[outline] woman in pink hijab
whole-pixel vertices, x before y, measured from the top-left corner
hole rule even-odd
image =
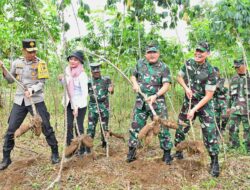
[[[64,80],[63,76],[59,76],[59,80],[63,83],[66,81],[67,91],[66,101],[67,109],[67,145],[70,145],[71,141],[72,140],[74,136],[73,129],[73,122],[75,118],[76,118],[79,129],[80,134],[84,134],[84,126],[83,128],[84,119],[87,107],[88,87],[88,78],[84,70],[83,65],[83,52],[81,51],[76,51],[67,57],[69,64],[66,68],[65,72],[66,76],[66,80],[65,80]],[[79,153],[81,155],[85,152],[84,147],[81,147]],[[63,105],[64,103],[64,98],[63,100]]]

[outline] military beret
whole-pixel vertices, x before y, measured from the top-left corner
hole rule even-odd
[[[38,50],[36,46],[36,41],[33,39],[24,39],[22,42],[22,47],[28,51],[28,52],[37,51]]]
[[[208,43],[206,42],[199,42],[196,47],[196,50],[201,50],[203,52],[209,52],[210,51],[210,47]]]
[[[72,52],[67,58],[68,62],[71,57],[75,57],[83,64],[84,55],[83,52],[84,51],[79,50]]]
[[[100,72],[100,69],[101,63],[90,63],[91,71],[94,72]]]

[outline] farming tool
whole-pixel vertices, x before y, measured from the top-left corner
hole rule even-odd
[[[31,129],[36,136],[40,136],[40,135],[42,131],[42,120],[40,116],[37,112],[35,106],[35,105],[31,97],[29,97],[29,99],[31,103],[33,113],[32,118],[30,121],[30,124],[26,125],[23,125],[15,132],[14,137],[16,138],[20,136],[26,132],[30,129]],[[8,74],[17,84],[19,86],[25,91],[27,90],[27,87],[26,87],[15,78],[8,70],[3,64],[2,66]]]

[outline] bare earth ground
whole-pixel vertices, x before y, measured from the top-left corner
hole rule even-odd
[[[97,160],[94,161],[90,155],[86,155],[82,158],[75,156],[65,162],[62,174],[61,183],[54,187],[54,189],[134,189],[151,189],[158,190],[167,189],[171,190],[188,189],[240,189],[245,190],[250,189],[250,156],[229,153],[225,163],[222,153],[220,157],[220,161],[222,168],[222,172],[219,178],[212,178],[208,173],[208,160],[204,165],[200,160],[199,156],[195,155],[189,157],[185,153],[185,160],[174,160],[170,167],[161,161],[162,156],[162,152],[159,147],[157,138],[147,150],[140,149],[137,155],[138,159],[130,164],[125,162],[127,151],[127,145],[119,139],[110,138],[110,157],[106,158],[105,151],[100,146],[96,145],[95,150],[97,154]],[[50,151],[43,137],[38,138],[33,138],[29,132],[16,141],[17,146],[13,152],[12,157],[13,162],[8,169],[0,172],[0,189],[4,189],[8,190],[15,189],[19,190],[24,189],[46,189],[51,182],[56,178],[59,169],[59,165],[54,166],[50,164]]]
[[[241,151],[228,152],[226,161],[224,160],[223,151],[220,155],[220,163],[222,170],[219,178],[212,178],[208,172],[208,166],[210,161],[207,155],[205,165],[201,160],[199,156],[195,155],[190,157],[185,153],[185,160],[174,160],[170,167],[161,161],[162,155],[157,138],[154,139],[151,145],[148,149],[139,149],[137,156],[137,160],[129,164],[125,162],[127,152],[127,137],[126,142],[112,137],[110,139],[110,156],[107,158],[103,149],[99,146],[100,142],[100,133],[95,140],[95,145],[94,149],[97,154],[97,159],[94,161],[90,155],[81,158],[74,156],[63,164],[63,168],[61,182],[54,187],[54,189],[77,190],[83,189],[90,190],[121,190],[125,189],[138,190],[144,189],[157,190],[201,190],[205,189],[226,190],[250,190],[250,156]],[[50,149],[47,144],[43,135],[38,138],[34,136],[31,132],[28,132],[16,140],[16,146],[12,152],[12,163],[7,170],[0,171],[0,190],[25,190],[46,189],[57,176],[59,169],[59,165],[52,165],[50,161]],[[120,122],[110,121],[113,130],[124,133],[128,138],[128,127],[130,124],[130,119],[126,119],[123,113],[115,115]],[[6,128],[8,114],[1,114],[0,127],[0,136],[1,140],[0,149],[2,153],[3,138]],[[60,157],[62,154],[63,144],[63,134],[62,123],[59,124],[56,134],[60,147]],[[200,130],[199,126],[195,126],[196,137],[201,139]],[[57,120],[63,122],[63,117]],[[2,154],[0,152],[0,159],[2,159]],[[97,130],[99,134],[99,126]]]

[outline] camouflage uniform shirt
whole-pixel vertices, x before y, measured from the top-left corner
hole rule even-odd
[[[247,81],[247,85],[246,84],[246,76],[244,75],[241,76],[239,75],[234,76],[231,80],[229,90],[230,97],[228,103],[228,108],[232,108],[231,109],[234,114],[243,115],[247,115],[247,94],[248,96],[249,102],[250,98],[250,78],[248,73]],[[250,103],[250,101],[249,103],[248,106]],[[250,110],[249,108],[248,110]],[[247,86],[248,85],[248,88]]]
[[[201,100],[205,95],[205,90],[211,91],[215,91],[216,87],[216,74],[213,69],[213,67],[209,64],[207,60],[204,64],[200,65],[196,63],[194,59],[189,59],[179,72],[179,75],[183,77],[188,87],[190,86],[193,93],[193,98],[197,100]],[[188,71],[188,75],[186,74]],[[188,77],[189,74],[189,79]]]
[[[229,119],[229,141],[231,146],[235,148],[240,146],[239,130],[240,124],[242,121],[243,129],[243,136],[244,140],[243,143],[248,153],[250,153],[250,136],[249,113],[249,106],[247,110],[247,108],[250,104],[249,99],[250,101],[250,79],[249,74],[245,75],[237,75],[232,78],[231,81],[229,89],[230,98],[228,104],[228,108],[231,108],[231,111]]]
[[[93,78],[93,85],[92,87],[91,79],[89,80],[88,85],[89,94],[90,98],[89,102],[91,105],[94,104],[96,105],[96,100],[94,95],[96,95],[96,96],[98,103],[101,103],[108,102],[108,93],[109,95],[108,89],[111,84],[111,81],[109,77],[107,76],[101,76],[100,78],[96,79]],[[95,94],[94,92],[93,90],[95,90]]]
[[[95,129],[99,119],[99,116],[101,116],[102,126],[104,130],[104,131],[108,131],[109,111],[109,96],[108,98],[109,93],[108,89],[111,85],[111,81],[109,77],[107,76],[101,76],[101,77],[97,79],[93,78],[93,82],[92,83],[90,79],[88,83],[89,96],[90,96],[88,108],[89,109],[88,118],[88,125],[87,134],[94,138],[95,134]],[[98,104],[98,108],[97,105],[96,101],[97,99]],[[96,94],[96,99],[95,97]],[[98,110],[99,107],[99,112]]]
[[[217,110],[222,110],[225,106],[226,108],[226,104],[228,88],[227,89],[224,85],[225,83],[225,79],[223,78],[219,78],[217,81],[217,87],[215,92],[213,96],[214,104],[214,109]]]
[[[156,94],[160,89],[163,85],[165,83],[171,83],[171,76],[170,69],[163,63],[159,61],[158,62],[154,64],[150,64],[146,59],[141,59],[143,60],[139,60],[138,64],[137,64],[133,73],[133,76],[135,76],[142,92],[148,96],[150,96]],[[137,108],[142,108],[145,103],[142,96],[138,94],[137,98],[136,103]],[[157,99],[157,101],[161,101],[165,102],[165,100],[164,96],[162,96]]]
[[[148,96],[156,94],[162,87],[164,83],[171,83],[171,75],[170,70],[163,62],[159,61],[157,63],[151,64],[145,59],[140,59],[136,65],[133,75],[137,80],[142,92]],[[138,94],[136,100],[133,112],[133,119],[132,124],[130,130],[129,147],[136,147],[139,145],[138,136],[140,130],[145,126],[148,116],[152,118],[152,114],[150,109],[148,105],[144,100],[142,96]],[[161,149],[168,150],[172,148],[171,136],[169,131],[167,128],[161,127],[161,130],[158,136],[160,141],[160,145]],[[152,105],[158,115],[162,118],[167,118],[167,111],[164,94],[156,99],[156,102]]]
[[[216,87],[216,74],[213,67],[209,63],[207,60],[202,64],[196,63],[194,59],[189,59],[179,72],[179,76],[182,76],[184,80],[188,87],[190,86],[193,93],[191,104],[191,109],[196,105],[205,97],[206,91],[215,91]],[[219,147],[217,137],[215,120],[214,113],[212,105],[212,101],[210,101],[206,104],[195,113],[193,120],[198,116],[201,123],[202,133],[203,131],[203,137],[204,143],[210,155],[214,155],[219,153]],[[179,119],[179,123],[185,123],[189,126],[183,129],[183,126],[179,124],[178,128],[175,135],[175,145],[176,145],[185,139],[185,134],[190,130],[190,124],[187,118],[187,114],[189,110],[189,100],[185,94],[184,101],[178,119]]]

